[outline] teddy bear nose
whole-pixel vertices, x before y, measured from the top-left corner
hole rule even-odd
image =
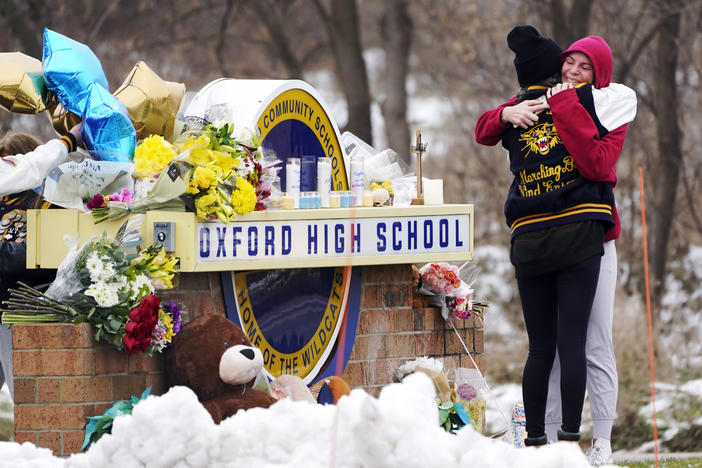
[[[255,355],[253,350],[249,348],[248,348],[238,351],[247,358],[247,359],[252,360],[254,359]]]

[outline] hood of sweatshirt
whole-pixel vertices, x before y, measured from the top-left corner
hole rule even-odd
[[[611,82],[613,67],[613,59],[610,47],[604,39],[598,36],[591,35],[576,41],[566,50],[562,54],[562,62],[572,52],[580,52],[586,55],[590,60],[592,64],[594,73],[594,81],[595,88],[600,88],[607,87]]]

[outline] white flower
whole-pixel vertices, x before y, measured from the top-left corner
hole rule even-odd
[[[97,281],[87,288],[84,295],[93,297],[98,306],[103,307],[111,307],[119,303],[117,283],[107,283],[103,281]]]
[[[439,373],[443,371],[443,363],[435,358],[430,358],[426,356],[422,356],[412,361],[406,363],[399,367],[397,371],[397,375],[399,379],[403,378],[407,375],[413,373],[417,367],[421,367]]]
[[[144,274],[138,274],[135,279],[126,284],[122,290],[128,293],[130,300],[136,300],[154,292],[154,289],[148,276]]]

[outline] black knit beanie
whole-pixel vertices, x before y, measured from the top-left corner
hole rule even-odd
[[[555,41],[550,38],[543,36],[531,25],[521,25],[513,28],[507,35],[507,42],[510,49],[514,51],[516,55],[514,61],[520,86],[524,87],[541,81],[552,76],[561,70],[561,49]]]

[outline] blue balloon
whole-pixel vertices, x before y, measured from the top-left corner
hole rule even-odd
[[[89,91],[90,84],[96,82],[106,89],[110,88],[99,60],[88,46],[46,28],[44,34],[42,67],[49,91],[54,93],[65,108],[81,117],[85,113]]]
[[[106,161],[127,162],[131,161],[136,147],[136,131],[125,106],[110,93],[108,83],[99,60],[87,45],[45,28],[43,50],[43,71],[49,90],[54,93],[64,107],[83,119],[82,133],[85,146],[93,159]]]
[[[87,104],[82,131],[82,135],[86,146],[93,159],[99,160],[121,162],[131,162],[136,146],[136,132],[126,107],[97,82],[89,85]]]

